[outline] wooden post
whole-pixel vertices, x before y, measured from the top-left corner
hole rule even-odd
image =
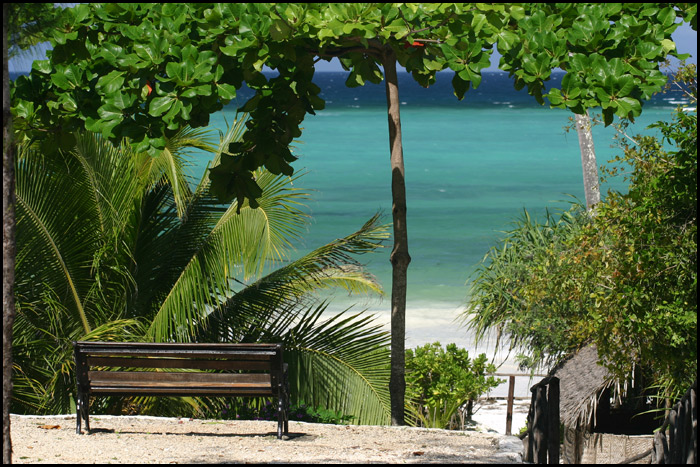
[[[534,421],[533,431],[535,456],[534,462],[540,464],[546,464],[548,447],[547,439],[548,429],[548,417],[547,413],[548,409],[546,395],[546,385],[541,384],[536,387]]]
[[[689,448],[685,463],[692,464],[697,464],[697,379],[689,391],[690,408],[689,412],[690,420],[690,431]]]
[[[655,434],[654,439],[654,448],[655,456],[653,456],[653,462],[656,464],[664,464],[668,462],[668,446],[665,434],[663,431],[660,431]]]
[[[669,422],[667,439],[668,449],[668,457],[666,461],[668,463],[678,463],[676,453],[677,440],[676,431],[677,425],[679,421],[678,418],[677,405],[671,409],[669,416]]]
[[[560,391],[559,378],[554,377],[549,381],[547,396],[548,418],[547,442],[548,446],[548,464],[558,464],[560,452],[560,415],[559,411],[560,399]]]
[[[525,457],[525,461],[529,463],[534,463],[534,422],[535,416],[534,416],[536,400],[536,393],[535,388],[531,388],[532,395],[528,413],[527,423],[528,429],[528,438],[527,451]]]
[[[510,375],[509,380],[509,386],[507,403],[506,426],[505,435],[511,435],[512,426],[513,410],[514,387],[515,383],[515,376]]]

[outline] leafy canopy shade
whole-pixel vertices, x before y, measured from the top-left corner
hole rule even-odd
[[[616,116],[634,118],[640,114],[643,101],[666,82],[657,65],[676,52],[671,36],[678,17],[695,25],[697,6],[689,4],[460,4],[275,4],[253,3],[202,4],[176,3],[147,4],[79,4],[60,19],[49,60],[35,62],[30,77],[17,79],[13,95],[14,126],[26,137],[46,140],[45,129],[50,129],[64,148],[72,145],[72,129],[89,129],[115,141],[129,136],[136,151],[156,155],[165,148],[166,140],[187,124],[195,128],[207,124],[210,116],[233,99],[244,81],[256,93],[242,108],[252,115],[245,137],[232,145],[211,173],[214,190],[221,199],[256,200],[261,192],[251,173],[262,165],[275,174],[292,175],[290,142],[301,134],[300,125],[306,115],[325,108],[319,89],[312,81],[315,60],[338,57],[349,72],[346,84],[353,87],[382,81],[382,58],[389,52],[421,85],[430,86],[439,70],[454,70],[453,88],[460,100],[470,87],[479,87],[482,70],[490,65],[490,54],[495,46],[502,56],[498,67],[512,75],[516,89],[525,88],[540,102],[581,113],[588,107],[601,106],[607,124]],[[568,71],[559,88],[546,89],[552,71],[558,67]],[[280,73],[271,79],[262,73],[264,65]]]

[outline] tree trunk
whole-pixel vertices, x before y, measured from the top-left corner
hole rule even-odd
[[[399,105],[398,84],[395,53],[387,46],[383,55],[383,63],[385,78],[388,114],[391,160],[392,184],[392,207],[394,238],[394,245],[390,258],[392,266],[391,327],[391,373],[390,377],[391,419],[392,425],[404,425],[405,373],[405,326],[407,279],[407,269],[411,260],[408,249],[406,218],[406,192]]]
[[[591,211],[596,204],[600,202],[600,193],[598,171],[591,127],[590,119],[587,110],[586,113],[581,115],[575,114],[576,131],[578,135],[581,157],[585,197],[587,210]]]
[[[12,328],[14,317],[14,280],[15,258],[15,222],[14,199],[14,151],[11,139],[11,121],[9,87],[8,52],[8,25],[9,11],[7,3],[3,3],[3,348],[2,352],[3,368],[3,435],[2,452],[3,464],[10,464],[12,460],[11,454],[10,421],[9,415],[12,389]]]

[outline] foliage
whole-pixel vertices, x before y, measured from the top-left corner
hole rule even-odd
[[[292,175],[290,141],[301,134],[300,125],[306,115],[324,108],[319,88],[312,82],[315,60],[337,57],[349,72],[346,84],[352,87],[382,81],[381,61],[391,54],[423,87],[432,84],[438,71],[452,69],[454,93],[460,100],[470,87],[478,87],[494,46],[502,55],[499,66],[513,77],[516,88],[525,88],[540,102],[582,113],[587,107],[602,106],[606,124],[616,115],[633,118],[641,112],[642,102],[666,82],[657,65],[676,52],[671,36],[678,17],[696,27],[696,4],[452,4],[275,4],[253,3],[204,4],[157,3],[113,4],[78,4],[58,23],[49,60],[35,62],[30,76],[17,79],[12,93],[15,127],[24,138],[43,142],[45,148],[71,147],[73,130],[88,128],[116,142],[128,136],[135,151],[155,156],[182,125],[197,127],[208,124],[209,116],[234,99],[244,81],[256,94],[241,107],[252,115],[242,141],[233,143],[210,173],[215,193],[223,200],[237,199],[241,207],[246,198],[254,206],[261,193],[252,172],[263,165],[273,174]],[[546,89],[553,68],[568,70],[560,88]],[[264,65],[280,73],[272,78],[262,73]]]
[[[499,246],[491,248],[471,277],[470,302],[464,316],[466,322],[474,331],[476,340],[483,340],[495,329],[498,339],[504,338],[510,342],[510,348],[526,351],[516,356],[524,367],[549,366],[576,348],[584,338],[573,325],[583,305],[580,295],[563,295],[560,283],[551,279],[577,280],[575,269],[564,259],[583,228],[590,220],[585,211],[585,206],[574,204],[571,210],[562,213],[559,218],[547,211],[543,222],[533,219],[526,210],[520,218],[516,219]],[[581,282],[586,284],[586,277],[580,277]]]
[[[66,413],[72,409],[73,373],[72,340],[248,342],[284,342],[286,362],[290,363],[292,396],[358,417],[358,423],[385,423],[387,416],[387,334],[366,315],[341,313],[328,319],[321,319],[327,305],[316,301],[313,293],[325,287],[342,287],[354,293],[380,292],[379,286],[353,256],[375,250],[388,235],[376,215],[356,232],[292,261],[287,258],[292,243],[306,227],[302,203],[308,196],[290,179],[256,171],[258,183],[266,189],[256,209],[217,201],[205,176],[193,190],[185,173],[186,147],[211,147],[198,131],[183,130],[167,141],[166,148],[155,158],[136,152],[126,143],[116,147],[98,135],[77,135],[73,152],[44,154],[24,145],[17,160],[17,247],[16,288],[17,315],[14,325],[14,411],[29,413]],[[132,400],[101,399],[94,413],[134,408],[143,413],[193,415],[207,407],[215,407],[221,400],[140,398]],[[215,157],[243,132],[245,120],[241,119],[221,139]]]
[[[495,366],[486,363],[487,359],[485,354],[480,354],[476,359],[470,359],[467,349],[460,349],[453,343],[444,348],[438,342],[406,350],[406,375],[408,399],[414,403],[412,410],[421,426],[433,428],[452,428],[459,425],[457,418],[459,409],[467,403],[466,416],[471,420],[473,404],[480,395],[499,385],[503,380],[485,374],[495,372]]]
[[[624,154],[615,160],[621,167],[631,167],[629,193],[610,192],[591,217],[586,216],[580,206],[575,206],[556,222],[549,216],[544,224],[531,223],[528,217],[508,234],[501,247],[491,249],[475,274],[467,320],[481,337],[491,328],[511,340],[513,346],[527,352],[527,366],[548,365],[586,343],[596,342],[602,362],[622,381],[638,366],[644,370],[649,387],[656,386],[666,395],[683,392],[695,377],[697,370],[697,114],[678,111],[672,122],[659,122],[653,126],[660,130],[663,140],[648,136],[636,136],[637,146],[624,146]]]
[[[653,126],[660,130],[664,140],[676,149],[671,151],[664,148],[663,142],[651,137],[638,137],[638,147],[628,147],[619,162],[633,165],[629,194],[611,193],[590,227],[585,234],[592,244],[604,245],[605,249],[590,266],[596,273],[593,278],[607,293],[596,292],[593,336],[611,368],[620,377],[631,372],[633,362],[638,361],[649,367],[657,382],[667,390],[671,388],[682,393],[697,374],[697,114],[678,112],[673,122],[659,122]]]
[[[241,404],[237,406],[227,403],[220,413],[215,414],[213,418],[226,420],[257,420],[276,421],[278,418],[276,401],[264,401],[259,407],[255,407],[251,404]],[[291,421],[298,421],[311,423],[332,424],[344,424],[352,420],[353,416],[347,415],[321,407],[313,407],[301,401],[297,404],[292,404],[289,409],[288,418]]]
[[[43,42],[47,42],[52,36],[51,30],[60,22],[65,9],[60,4],[46,3],[9,3],[8,8],[9,19],[8,24],[8,58],[16,57],[29,48]]]

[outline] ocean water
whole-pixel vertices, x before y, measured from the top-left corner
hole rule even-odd
[[[500,73],[486,74],[479,89],[469,91],[461,103],[452,93],[449,73],[439,74],[437,83],[427,89],[421,88],[405,73],[399,77],[403,142],[407,189],[409,251],[412,259],[408,272],[407,347],[440,340],[444,345],[450,341],[474,350],[473,338],[456,323],[468,299],[467,279],[481,259],[525,209],[540,219],[546,208],[552,211],[567,209],[574,197],[583,201],[583,183],[577,133],[565,131],[572,113],[537,104],[526,92],[514,90],[510,78]],[[326,109],[306,118],[295,152],[299,158],[292,166],[307,174],[296,184],[313,191],[314,199],[308,206],[313,219],[303,242],[297,248],[297,256],[354,231],[379,210],[385,214],[385,222],[391,222],[391,200],[388,129],[384,85],[369,84],[360,88],[346,88],[344,73],[316,73],[315,82],[321,87]],[[390,319],[391,269],[389,258],[392,242],[379,252],[359,258],[384,286],[385,298],[354,298],[339,292],[328,309],[334,313],[356,303],[355,310],[368,309],[385,325]],[[654,133],[645,128],[651,123],[669,117],[680,100],[676,95],[663,95],[644,105],[643,113],[628,133]],[[600,125],[593,132],[599,166],[621,152],[613,146],[614,130]],[[236,102],[212,117],[210,126],[225,129],[224,117],[230,122],[235,116]],[[615,180],[601,188],[604,195],[609,188],[625,190],[625,181]],[[251,94],[241,91],[237,100],[240,106]]]

